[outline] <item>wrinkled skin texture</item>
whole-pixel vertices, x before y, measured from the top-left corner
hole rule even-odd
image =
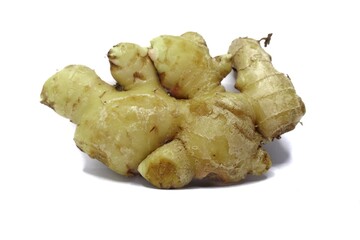
[[[256,129],[257,113],[253,103],[254,99],[246,94],[226,92],[219,82],[231,71],[232,61],[232,54],[211,58],[203,38],[197,33],[190,32],[177,37],[173,36],[161,36],[152,40],[150,49],[143,48],[135,44],[123,43],[114,46],[108,53],[112,75],[117,82],[116,87],[108,84],[100,79],[93,70],[81,65],[70,65],[49,78],[44,85],[41,95],[41,102],[52,108],[59,114],[69,119],[77,125],[74,139],[77,146],[91,157],[98,159],[114,171],[123,175],[140,174],[153,185],[160,188],[180,188],[190,183],[192,179],[214,178],[226,182],[238,182],[249,174],[263,174],[271,167],[271,161],[268,155],[261,147],[265,137]]]

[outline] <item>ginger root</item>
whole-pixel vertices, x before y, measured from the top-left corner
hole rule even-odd
[[[111,72],[116,82],[115,87],[100,79],[94,71],[83,65],[71,65],[56,73],[45,82],[41,94],[41,102],[51,108],[77,125],[74,140],[77,146],[91,157],[99,160],[117,173],[128,176],[140,174],[153,185],[159,188],[179,188],[188,184],[194,179],[210,178],[226,182],[238,182],[249,174],[263,174],[271,167],[270,156],[262,148],[262,144],[294,128],[305,112],[304,105],[296,94],[289,79],[284,75],[279,73],[272,67],[269,55],[265,53],[257,41],[249,38],[239,38],[232,43],[228,54],[212,58],[204,40],[198,33],[189,32],[179,36],[162,35],[152,40],[150,49],[144,48],[132,43],[121,43],[113,47],[108,53]],[[227,93],[220,82],[231,70],[232,65],[238,72],[236,86],[242,93]]]

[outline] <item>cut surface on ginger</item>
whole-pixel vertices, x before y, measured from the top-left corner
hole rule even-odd
[[[247,38],[240,38],[233,41],[228,53],[214,58],[209,55],[209,50],[203,37],[195,32],[187,32],[180,36],[163,35],[153,39],[150,48],[144,48],[132,43],[121,43],[114,46],[108,53],[111,73],[117,84],[113,86],[100,79],[94,71],[83,65],[69,65],[49,78],[44,84],[41,94],[41,102],[77,125],[74,138],[75,143],[80,149],[91,157],[97,159],[117,173],[128,176],[140,174],[156,188],[182,188],[195,179],[210,178],[225,182],[238,182],[249,174],[262,175],[271,167],[270,157],[262,147],[263,143],[287,131],[292,130],[305,112],[304,104],[296,94],[289,78],[273,69],[270,56],[261,48],[258,41]],[[236,86],[241,92],[237,93],[226,92],[220,82],[231,70],[232,65],[238,72]]]

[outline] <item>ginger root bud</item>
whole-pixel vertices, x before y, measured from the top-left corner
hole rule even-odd
[[[225,182],[238,182],[249,174],[263,174],[271,167],[270,156],[262,148],[263,142],[270,140],[293,128],[305,112],[304,105],[296,94],[289,79],[272,67],[269,55],[265,53],[256,40],[241,37],[233,42],[228,53],[214,58],[210,55],[204,39],[198,33],[189,32],[179,36],[163,35],[152,40],[150,49],[144,48],[132,43],[120,43],[108,51],[111,72],[116,82],[115,86],[102,81],[93,70],[81,65],[71,65],[56,73],[46,81],[41,93],[41,102],[51,108],[77,125],[74,139],[77,146],[91,157],[97,159],[119,174],[129,176],[140,173],[145,179],[158,188],[179,188],[187,185],[194,179],[212,178]],[[242,93],[227,93],[220,82],[231,70],[232,65],[238,72],[236,86]]]

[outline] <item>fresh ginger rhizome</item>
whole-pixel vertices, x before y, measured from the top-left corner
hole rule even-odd
[[[128,175],[140,174],[153,185],[160,188],[181,188],[195,179],[213,178],[226,182],[238,182],[249,174],[263,174],[271,167],[270,155],[261,147],[264,142],[269,141],[294,128],[305,113],[305,106],[297,94],[288,76],[279,72],[272,66],[271,58],[260,45],[260,41],[249,38],[237,38],[231,44],[228,53],[221,56],[211,57],[203,37],[196,32],[188,32],[180,36],[162,35],[152,40],[150,49],[131,43],[121,43],[113,47],[108,53],[111,72],[116,82],[115,87],[100,79],[94,71],[83,65],[71,65],[58,72],[46,81],[41,92],[41,102],[55,110],[59,114],[69,119],[77,126],[74,139],[77,146],[91,157],[97,159],[119,174]],[[237,71],[236,86],[240,93],[226,92],[220,81],[231,71],[232,67]],[[270,34],[265,40],[266,45],[270,40]]]

